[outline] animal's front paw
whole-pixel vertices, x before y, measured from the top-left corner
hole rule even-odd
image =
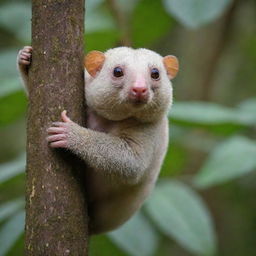
[[[65,110],[61,113],[61,117],[63,122],[54,122],[51,127],[47,129],[48,135],[47,140],[49,143],[50,147],[55,148],[68,148],[69,144],[69,136],[72,131],[72,126],[76,124],[72,121],[70,119],[67,115],[67,111]]]
[[[30,46],[24,46],[24,48],[19,51],[18,55],[17,59],[18,57],[18,64],[20,65],[27,66],[31,64],[32,51],[32,47]]]

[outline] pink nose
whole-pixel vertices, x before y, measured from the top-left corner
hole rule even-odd
[[[147,87],[144,87],[141,86],[137,87],[133,87],[132,90],[133,95],[137,97],[142,97],[146,96],[148,91]]]

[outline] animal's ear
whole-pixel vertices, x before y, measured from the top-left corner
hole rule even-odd
[[[173,79],[177,74],[179,69],[179,63],[178,59],[174,56],[172,55],[168,55],[163,58],[163,62],[168,75],[169,79]]]
[[[105,60],[105,54],[99,51],[91,51],[85,56],[84,61],[84,66],[89,74],[93,77],[95,77],[98,71],[100,71],[103,65]]]

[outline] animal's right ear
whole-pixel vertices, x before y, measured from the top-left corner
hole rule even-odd
[[[172,55],[168,55],[163,58],[163,62],[168,75],[169,79],[173,79],[177,74],[179,69],[179,63],[178,59],[174,56]]]
[[[97,73],[98,72],[100,71],[104,63],[105,59],[105,54],[99,51],[91,51],[85,56],[84,61],[84,66],[89,74],[93,77],[95,77]]]

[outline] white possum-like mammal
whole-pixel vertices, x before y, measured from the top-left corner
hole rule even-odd
[[[89,167],[87,173],[88,205],[90,221],[90,234],[106,232],[115,228],[122,224],[132,216],[135,211],[139,209],[145,199],[153,188],[159,173],[168,145],[168,121],[166,114],[172,103],[172,86],[170,79],[174,78],[178,71],[178,61],[176,57],[172,56],[163,57],[152,51],[145,49],[134,49],[126,47],[118,47],[104,52],[92,51],[85,58],[85,96],[88,107],[87,112],[87,127],[82,127],[72,121],[67,115],[66,110],[61,113],[62,122],[56,122],[49,127],[47,139],[51,148],[64,148],[69,150],[85,161]],[[26,46],[19,52],[17,60],[20,72],[27,90],[28,72],[33,48]]]

